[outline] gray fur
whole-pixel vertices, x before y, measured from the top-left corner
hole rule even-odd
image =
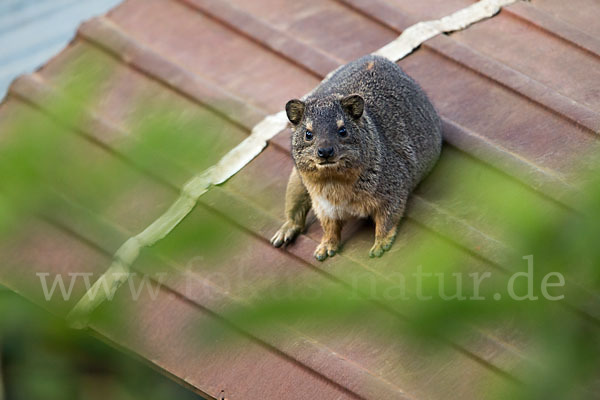
[[[352,196],[363,205],[364,210],[354,215],[380,215],[388,226],[377,227],[377,231],[386,232],[393,229],[403,214],[409,194],[432,168],[440,155],[442,139],[440,118],[424,92],[398,65],[382,57],[370,55],[349,63],[336,71],[332,76],[318,87],[300,104],[295,99],[288,115],[293,122],[292,153],[296,168],[313,201],[320,187],[332,182],[341,182],[351,189]],[[337,165],[321,169],[317,149],[333,147]],[[338,123],[341,119],[346,130],[347,137],[340,136]],[[308,141],[304,136],[308,127],[312,127],[313,139]]]

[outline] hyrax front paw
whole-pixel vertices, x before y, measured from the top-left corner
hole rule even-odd
[[[286,221],[282,226],[275,234],[271,239],[272,245],[276,247],[280,247],[284,244],[290,243],[300,232],[302,228],[290,221]]]
[[[327,242],[322,242],[317,248],[314,253],[315,258],[320,261],[324,260],[328,257],[334,257],[337,252],[339,247],[337,243]]]
[[[369,255],[371,258],[376,257],[381,257],[384,253],[390,249],[395,239],[396,235],[396,229],[395,229],[383,238],[376,238],[375,242],[369,252]]]

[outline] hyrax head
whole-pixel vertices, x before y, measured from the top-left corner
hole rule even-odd
[[[292,124],[292,152],[297,168],[301,173],[310,174],[316,177],[342,177],[364,164],[361,158],[363,149],[364,133],[362,121],[365,104],[363,98],[356,93],[342,98],[336,97],[331,97],[323,99],[310,99],[305,102],[297,99],[290,100],[286,105],[286,111],[288,118]]]

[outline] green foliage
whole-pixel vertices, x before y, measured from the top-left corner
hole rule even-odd
[[[46,400],[93,399],[108,398],[118,400],[140,399],[196,399],[199,398],[137,360],[119,352],[85,333],[68,328],[63,320],[52,316],[32,305],[10,291],[0,289],[0,340],[1,374],[7,399],[26,400],[42,399]]]
[[[402,278],[377,274],[364,274],[354,280],[355,262],[351,253],[336,260],[335,269],[348,271],[346,285],[324,284],[322,279],[269,290],[258,296],[249,304],[231,308],[225,317],[251,332],[276,332],[282,323],[306,332],[334,329],[337,335],[354,331],[361,326],[370,326],[386,344],[408,337],[418,346],[433,346],[441,350],[440,343],[462,343],[461,338],[477,334],[511,333],[516,347],[526,358],[506,372],[519,382],[509,389],[483,389],[480,399],[559,399],[590,398],[597,394],[597,381],[600,371],[600,321],[598,317],[598,294],[600,290],[600,253],[597,241],[600,236],[600,185],[595,174],[581,192],[574,210],[557,203],[539,206],[538,195],[491,170],[457,176],[458,183],[446,182],[445,192],[449,197],[456,190],[479,193],[477,207],[493,214],[493,220],[503,228],[511,249],[501,264],[473,258],[452,244],[455,237],[440,241],[431,236],[426,246],[416,246],[400,259],[382,261],[386,265],[394,262]],[[490,274],[475,290],[469,273]],[[313,296],[303,295],[296,285],[311,286]],[[564,285],[558,285],[557,273],[564,277]],[[531,264],[531,280],[525,276]],[[557,284],[542,289],[544,282]],[[444,297],[458,294],[458,298],[448,299]],[[385,317],[375,317],[385,309]],[[455,274],[463,276],[458,284]],[[529,293],[532,299],[521,299]],[[510,279],[520,272],[520,278]],[[510,285],[514,297],[507,291]],[[444,357],[440,356],[440,368]]]
[[[600,286],[600,184],[597,173],[579,172],[591,182],[582,191],[575,209],[570,209],[483,165],[455,170],[454,176],[447,178],[452,165],[471,166],[468,156],[451,149],[444,150],[454,158],[444,159],[421,189],[473,223],[483,232],[493,232],[507,243],[509,250],[500,261],[482,259],[458,245],[461,241],[451,235],[441,237],[412,222],[406,222],[421,234],[408,239],[400,253],[398,244],[382,260],[364,261],[347,247],[309,280],[306,275],[286,281],[253,278],[251,283],[264,289],[246,298],[222,284],[222,291],[238,302],[222,313],[225,321],[261,337],[294,334],[341,337],[356,333],[395,349],[436,349],[422,354],[433,362],[428,371],[433,374],[447,361],[454,344],[469,345],[467,338],[505,333],[524,356],[507,374],[522,382],[506,392],[490,388],[481,390],[481,399],[559,399],[588,398],[598,384],[600,357],[598,298]],[[84,236],[103,257],[101,266],[87,266],[100,272],[109,265],[110,256],[125,239],[145,228],[177,198],[182,182],[216,162],[222,154],[214,148],[223,145],[223,119],[204,112],[184,114],[175,106],[160,99],[144,98],[142,93],[125,127],[130,137],[88,137],[81,131],[92,123],[88,111],[103,96],[103,83],[111,79],[111,69],[81,68],[65,71],[61,95],[48,99],[45,113],[17,101],[5,112],[0,140],[0,243],[29,233],[22,228],[33,219],[42,219]],[[0,291],[0,332],[4,382],[10,399],[50,399],[93,398],[89,387],[107,386],[107,399],[184,397],[135,361],[111,351],[97,341],[66,328],[63,323],[36,310],[6,291]],[[249,249],[231,222],[244,219],[239,214],[217,215],[200,206],[155,247],[145,251],[133,267],[150,275],[159,271],[173,274],[187,268],[197,276],[242,264]],[[119,330],[130,309],[113,305],[108,311],[101,308],[95,318],[103,324]],[[199,345],[216,345],[223,332],[222,320],[213,331],[204,325],[192,333]],[[532,279],[514,279],[514,294],[524,295],[532,283],[534,300],[514,300],[506,291],[516,272],[528,272],[529,260],[535,268]],[[565,296],[559,300],[548,299],[541,288],[547,274],[562,274],[566,283],[549,289],[552,296]],[[490,274],[477,289],[473,284],[473,274]],[[101,65],[93,57],[79,61],[83,67]],[[328,266],[338,271],[334,280],[329,274]]]
[[[105,83],[114,77],[112,69],[98,68],[93,55],[84,57],[74,68],[68,69],[55,81],[60,83],[55,92],[44,98],[44,111],[15,97],[0,107],[0,252],[3,264],[0,268],[0,281],[61,316],[56,318],[38,310],[4,288],[0,294],[0,400],[3,387],[7,399],[134,399],[199,398],[133,358],[112,349],[85,333],[69,329],[61,319],[86,291],[81,277],[76,278],[73,292],[64,300],[58,285],[51,300],[45,300],[36,272],[47,273],[47,265],[52,266],[47,281],[50,288],[59,271],[67,289],[72,279],[67,272],[94,273],[89,279],[92,285],[110,264],[111,255],[126,238],[142,230],[168,207],[179,194],[177,188],[183,181],[200,172],[219,156],[211,147],[223,121],[203,114],[182,117],[172,105],[146,99],[135,105],[146,118],[136,117],[137,126],[130,137],[112,137],[110,130],[122,128],[101,126],[94,120],[93,110],[102,99]],[[178,266],[167,262],[201,241],[205,255],[220,252],[223,247],[223,230],[212,220],[204,218],[194,224],[181,226],[183,241],[165,241],[162,247],[151,252],[152,263],[138,264],[133,284],[142,296],[146,295],[141,270],[155,280],[157,274],[171,275]],[[94,322],[105,328],[123,332],[132,312],[131,300],[118,295],[94,313]],[[68,243],[77,243],[71,254],[64,256]],[[38,245],[47,246],[47,254],[38,254]],[[58,237],[43,237],[43,232]]]

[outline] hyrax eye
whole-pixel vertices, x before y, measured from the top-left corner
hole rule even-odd
[[[311,141],[312,140],[314,136],[312,132],[308,130],[305,133],[305,138],[307,141]]]
[[[338,130],[338,134],[343,137],[346,137],[347,135],[347,131],[345,127],[340,127]]]

